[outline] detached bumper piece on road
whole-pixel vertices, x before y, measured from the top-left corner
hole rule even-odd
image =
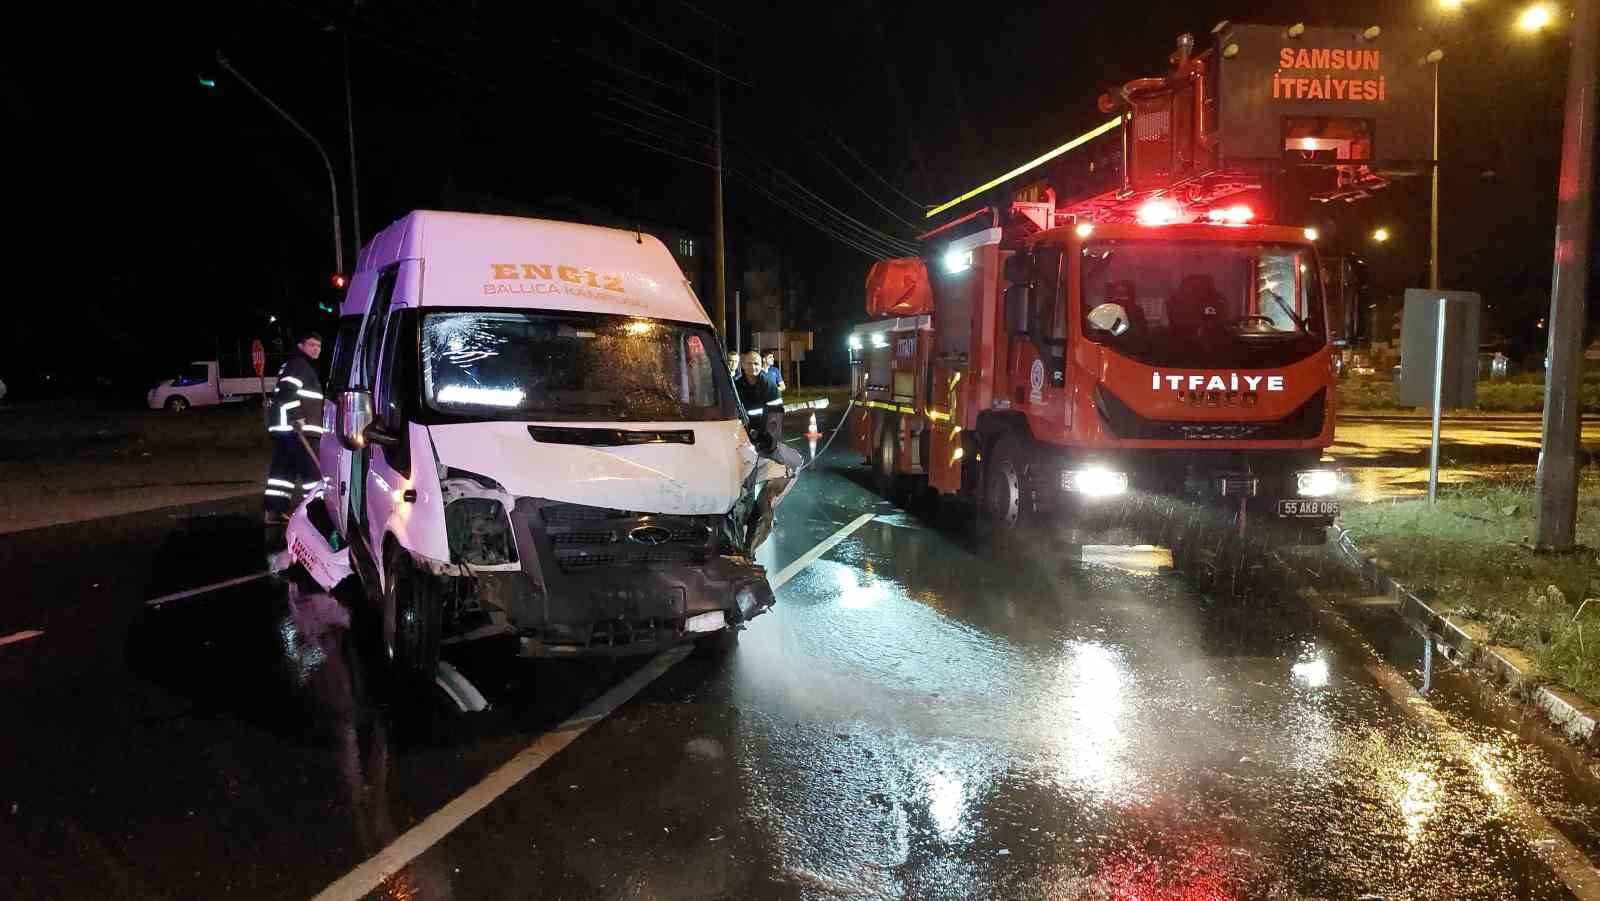
[[[285,541],[291,560],[300,564],[317,584],[325,591],[331,591],[339,584],[351,576],[353,571],[347,546],[341,546],[323,501],[323,488],[318,488],[307,496],[291,515],[285,530]]]

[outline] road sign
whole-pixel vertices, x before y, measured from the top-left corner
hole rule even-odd
[[[253,369],[258,378],[264,376],[265,364],[265,352],[263,344],[260,339],[253,340],[251,351]]]
[[[1402,348],[1400,398],[1402,404],[1429,408],[1432,413],[1432,437],[1430,455],[1429,502],[1436,504],[1442,409],[1446,407],[1467,407],[1475,405],[1478,368],[1479,295],[1473,292],[1442,291],[1407,289],[1405,297]]]
[[[1405,293],[1401,341],[1401,360],[1400,401],[1402,405],[1434,409],[1435,375],[1440,375],[1439,396],[1442,408],[1469,407],[1476,405],[1476,386],[1478,371],[1479,317],[1480,299],[1478,293],[1408,289]],[[1441,335],[1441,308],[1444,312],[1444,328]]]

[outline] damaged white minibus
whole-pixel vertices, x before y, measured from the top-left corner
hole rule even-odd
[[[354,573],[381,627],[384,646],[401,670],[431,673],[445,641],[509,633],[528,656],[644,653],[687,640],[726,650],[740,628],[775,602],[765,571],[750,558],[770,527],[774,506],[796,477],[800,457],[742,419],[717,335],[670,252],[651,235],[551,221],[419,210],[388,227],[363,248],[343,306],[332,362],[320,457],[323,484],[294,514],[286,533],[290,556],[327,589]]]

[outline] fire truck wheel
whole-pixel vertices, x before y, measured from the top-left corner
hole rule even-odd
[[[443,613],[442,604],[432,585],[411,566],[403,551],[396,550],[390,556],[386,606],[393,610],[394,626],[392,653],[396,671],[403,676],[431,677],[440,657]]]
[[[979,519],[986,530],[999,533],[1010,533],[1023,525],[1032,509],[1019,440],[1011,436],[1003,436],[995,444],[987,456],[982,469],[983,489],[980,500]]]

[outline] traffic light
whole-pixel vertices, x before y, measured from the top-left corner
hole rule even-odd
[[[346,275],[342,273],[334,273],[331,277],[331,282],[334,288],[341,290],[345,289],[348,283],[348,279]]]
[[[329,314],[333,314],[335,311],[331,305],[323,302],[318,302],[318,307],[320,311]]]

